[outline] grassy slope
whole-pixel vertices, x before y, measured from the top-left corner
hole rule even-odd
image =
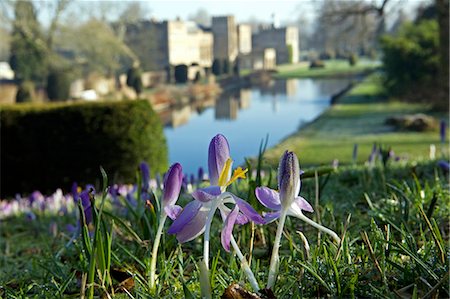
[[[383,92],[380,78],[376,75],[372,75],[354,88],[346,95],[340,99],[338,104],[329,108],[323,115],[285,140],[275,147],[269,150],[266,156],[270,162],[276,163],[284,150],[289,149],[297,153],[303,165],[310,165],[327,164],[336,159],[343,163],[352,163],[352,154],[354,143],[358,144],[358,162],[366,161],[371,152],[374,141],[387,147],[391,146],[397,156],[408,158],[428,157],[430,144],[437,144],[438,150],[445,150],[439,146],[439,135],[438,131],[422,132],[396,132],[391,127],[384,124],[386,118],[396,115],[426,112],[430,109],[426,105],[412,104],[386,100]],[[433,115],[445,119],[446,115]]]
[[[309,63],[302,62],[298,64],[288,64],[277,67],[278,73],[274,76],[277,78],[311,78],[350,75],[352,75],[371,70],[372,70],[380,65],[376,62],[367,60],[362,60],[358,62],[355,66],[350,66],[347,60],[329,60],[325,61],[325,68],[309,69]]]

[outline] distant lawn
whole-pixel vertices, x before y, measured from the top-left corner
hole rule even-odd
[[[404,114],[425,113],[440,119],[448,119],[448,115],[431,113],[429,107],[424,105],[388,101],[383,93],[381,81],[378,75],[371,75],[364,81],[352,89],[349,93],[339,100],[337,105],[330,107],[326,112],[313,122],[309,124],[267,152],[266,157],[274,166],[285,149],[296,151],[303,166],[329,164],[336,158],[342,164],[352,163],[352,153],[354,144],[358,144],[358,162],[365,162],[369,156],[374,143],[382,144],[386,148],[391,146],[396,155],[405,158],[425,158],[429,156],[430,144],[435,144],[437,149],[436,153],[438,157],[443,150],[448,156],[448,145],[440,145],[439,131],[419,132],[404,132],[396,131],[390,126],[384,124],[387,117]]]
[[[309,62],[301,62],[297,64],[287,64],[278,66],[277,69],[278,73],[274,75],[277,78],[289,78],[322,77],[339,76],[352,75],[363,72],[372,70],[379,66],[379,62],[362,59],[357,62],[356,66],[350,66],[347,60],[324,60],[325,66],[324,68],[309,69]]]

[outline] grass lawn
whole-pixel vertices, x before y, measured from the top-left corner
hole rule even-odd
[[[358,144],[358,162],[365,162],[371,153],[374,142],[386,148],[391,147],[397,156],[404,158],[425,158],[429,156],[429,149],[431,144],[435,144],[437,148],[437,155],[443,151],[448,156],[448,146],[440,144],[439,130],[424,132],[399,132],[384,123],[388,117],[407,114],[426,113],[440,119],[447,119],[449,114],[430,112],[428,105],[404,103],[393,100],[388,100],[384,94],[379,76],[375,74],[368,77],[360,84],[356,86],[335,105],[331,107],[317,119],[286,139],[278,145],[267,151],[266,158],[275,165],[284,150],[289,149],[294,151],[298,154],[302,165],[309,165],[330,164],[334,159],[338,159],[340,163],[347,164],[352,162],[352,155],[354,144]]]
[[[342,76],[358,74],[359,73],[372,70],[379,66],[378,62],[363,59],[359,61],[355,66],[350,66],[347,60],[328,60],[324,61],[325,67],[323,68],[309,69],[309,63],[305,62],[301,62],[297,64],[287,64],[278,66],[277,69],[278,73],[273,77],[280,78],[314,78],[323,77]]]

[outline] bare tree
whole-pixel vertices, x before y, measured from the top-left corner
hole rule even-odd
[[[316,46],[324,50],[333,49],[340,51],[355,51],[366,50],[375,46],[377,37],[385,31],[385,19],[387,7],[389,0],[375,1],[377,0],[367,1],[362,0],[350,1],[342,1],[331,0],[321,3],[317,20],[317,24],[314,38]]]
[[[200,25],[208,27],[211,25],[211,17],[207,11],[205,9],[201,8],[197,11],[197,12],[191,15],[189,15],[188,19],[195,22]]]

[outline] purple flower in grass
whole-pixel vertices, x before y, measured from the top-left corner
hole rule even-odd
[[[300,177],[301,173],[297,156],[292,152],[286,151],[280,160],[278,171],[278,184],[279,192],[266,187],[258,187],[255,191],[257,199],[266,207],[273,211],[264,215],[266,223],[279,219],[273,247],[269,270],[269,275],[266,288],[272,288],[275,282],[278,273],[279,251],[284,224],[287,216],[294,216],[302,220],[324,232],[330,235],[339,243],[340,239],[335,232],[315,222],[303,215],[302,211],[306,211],[313,212],[313,208],[303,197],[299,196],[301,185]]]
[[[443,160],[439,160],[437,163],[437,165],[445,172],[443,173],[448,173],[450,170],[450,165],[449,161]]]
[[[256,196],[262,205],[272,210],[272,212],[266,213],[264,215],[265,222],[268,223],[281,217],[283,212],[288,216],[293,216],[300,219],[330,235],[338,242],[340,242],[340,238],[332,231],[320,225],[303,215],[302,211],[313,212],[313,208],[303,197],[299,196],[301,185],[300,175],[303,173],[299,168],[298,159],[294,153],[286,151],[280,161],[278,172],[278,182],[279,192],[266,187],[258,187],[255,191]]]
[[[205,226],[209,213],[213,207],[214,201],[222,194],[217,186],[197,190],[192,193],[194,200],[187,204],[179,216],[168,230],[168,234],[176,234],[177,240],[181,243],[190,241],[202,234],[205,230]],[[264,219],[246,202],[242,199],[228,192],[223,194],[223,198],[220,202],[216,203],[216,209],[218,209],[225,223],[232,226],[236,223],[241,225],[251,221],[260,224],[264,224]],[[230,208],[225,204],[235,204],[236,219]],[[229,236],[228,242],[223,244],[225,249],[229,252]],[[228,235],[231,236],[231,231],[228,231]]]
[[[179,196],[183,182],[183,174],[181,164],[176,163],[171,166],[166,174],[165,174],[163,182],[163,192],[161,200],[161,205],[162,209],[160,215],[159,223],[153,244],[150,267],[150,276],[149,280],[151,289],[154,289],[156,278],[156,268],[157,254],[159,245],[165,222],[167,218],[175,219],[181,211],[181,207],[175,204]]]
[[[295,216],[303,211],[313,212],[313,208],[303,197],[299,196],[301,185],[300,176],[302,172],[299,167],[298,160],[295,153],[286,151],[281,160],[280,161],[278,172],[278,184],[279,192],[267,187],[259,187],[255,189],[256,196],[260,203],[275,212],[266,213],[264,216],[266,223],[270,222],[280,217],[283,208],[287,209],[287,215]]]
[[[214,213],[217,208],[219,210],[225,223],[232,226],[236,222],[239,224],[245,224],[250,220],[260,224],[264,222],[263,218],[245,201],[230,193],[225,191],[228,186],[239,178],[245,178],[245,174],[247,170],[242,170],[240,167],[234,171],[233,176],[231,176],[231,161],[228,142],[223,135],[219,134],[212,139],[209,147],[208,160],[209,177],[211,186],[197,190],[192,193],[194,200],[187,204],[179,216],[168,230],[168,234],[176,234],[177,240],[181,243],[187,242],[194,239],[200,235],[205,231],[208,218],[210,213]],[[230,208],[225,204],[234,204],[237,215],[235,220]],[[224,243],[224,248],[229,250],[229,242]],[[226,235],[231,231],[228,226]],[[223,238],[224,241],[229,238]]]
[[[441,143],[445,143],[446,141],[446,132],[447,126],[446,122],[442,120],[440,123],[440,139]]]
[[[163,210],[166,215],[173,220],[178,216],[182,209],[181,207],[175,204],[179,196],[183,180],[182,166],[178,163],[174,163],[169,169],[164,178],[164,186],[163,191],[162,204]]]
[[[149,188],[150,174],[150,170],[149,165],[145,162],[141,162],[139,166],[139,168],[142,174],[142,189],[146,192]]]
[[[83,191],[82,191],[79,196],[81,200],[81,204],[83,209],[86,223],[88,226],[93,220],[92,213],[92,209],[90,197],[90,194],[93,189],[87,189]],[[80,220],[81,222],[81,217]]]

